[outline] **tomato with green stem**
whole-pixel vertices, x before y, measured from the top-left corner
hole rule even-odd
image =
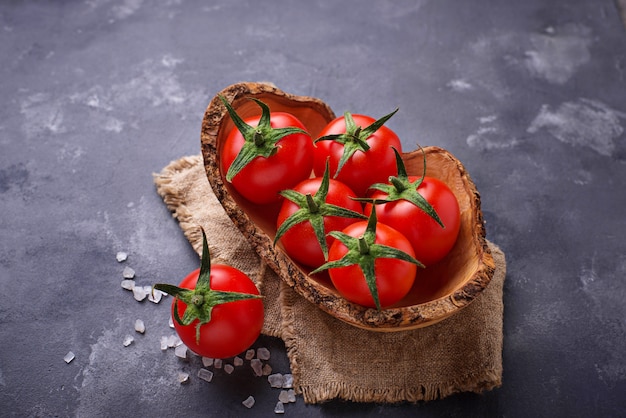
[[[336,289],[345,299],[362,306],[383,309],[400,301],[409,293],[415,281],[418,266],[424,267],[415,257],[410,242],[398,231],[377,221],[375,208],[371,213],[368,220],[355,222],[342,231],[334,231],[329,234],[336,239],[329,249],[329,261],[310,273],[314,274],[327,269],[331,280]]]
[[[277,202],[280,198],[279,192],[292,187],[299,182],[309,177],[313,167],[314,153],[314,144],[301,121],[293,115],[285,112],[271,112],[268,106],[260,100],[251,97],[260,107],[262,111],[261,116],[242,119],[223,96],[219,96],[226,108],[236,128],[229,133],[221,149],[220,168],[225,178],[245,199],[258,204],[267,204]]]
[[[328,256],[328,249],[334,239],[328,233],[335,230],[341,230],[357,220],[367,218],[363,213],[362,204],[353,199],[357,196],[350,188],[341,182],[329,178],[328,164],[322,178],[317,177],[304,180],[292,189],[282,191],[281,194],[285,199],[282,204],[277,219],[277,229],[274,244],[280,241],[287,254],[296,261],[310,267],[318,267],[326,261]]]
[[[407,237],[411,243],[415,253],[415,257],[426,266],[430,266],[440,261],[450,252],[457,240],[461,222],[460,209],[457,198],[447,184],[440,180],[433,177],[426,176],[426,158],[424,153],[424,170],[421,176],[408,176],[403,162],[400,153],[394,149],[396,160],[398,175],[390,177],[388,183],[372,185],[369,199],[363,199],[371,202],[365,206],[364,212],[369,215],[375,203],[379,221],[397,229]]]
[[[171,312],[175,329],[183,343],[191,350],[201,356],[213,358],[229,358],[241,353],[251,346],[259,337],[264,321],[264,307],[257,287],[248,276],[236,268],[225,265],[211,265],[209,251],[205,233],[202,229],[203,243],[201,267],[184,278],[178,286],[167,284],[155,284],[154,288],[176,297],[172,303]]]
[[[345,183],[360,196],[364,196],[370,185],[374,183],[386,181],[389,176],[397,174],[392,147],[401,150],[401,142],[396,133],[383,124],[396,113],[397,109],[377,120],[369,116],[345,112],[343,116],[335,119],[327,124],[316,141],[314,164],[314,171],[316,176],[321,176],[325,168],[326,160],[329,158],[332,177]]]

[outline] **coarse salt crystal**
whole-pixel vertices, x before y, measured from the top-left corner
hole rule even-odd
[[[68,364],[75,359],[75,354],[71,351],[69,351],[64,357],[64,361]]]
[[[187,353],[188,349],[187,348],[183,343],[175,348],[175,354],[178,358],[186,360],[187,358]]]
[[[296,397],[295,392],[293,389],[289,389],[287,392],[287,397],[289,402],[294,403],[296,402]]]
[[[189,374],[184,372],[179,372],[178,375],[178,380],[180,384],[185,384],[189,382]]]
[[[121,281],[121,287],[127,290],[133,290],[135,286],[135,281],[133,280],[125,279]]]
[[[168,342],[168,337],[166,336],[162,336],[160,340],[160,347],[162,351],[166,351],[167,350],[169,345]]]
[[[291,374],[284,374],[283,377],[284,381],[283,382],[283,388],[288,389],[293,387],[293,375]]]
[[[147,295],[143,287],[138,287],[136,286],[132,288],[134,298],[138,301],[143,301],[146,297]]]
[[[121,252],[121,251],[116,254],[116,260],[121,263],[122,262],[126,261],[128,257],[128,254],[125,252]]]
[[[178,336],[176,335],[170,335],[168,338],[167,343],[170,348],[176,347],[182,344],[182,342]]]
[[[221,359],[214,359],[214,361],[213,366],[217,369],[218,369],[222,368],[223,362],[223,360]]]
[[[284,404],[282,402],[278,401],[274,409],[274,413],[279,414],[284,414],[285,412]]]
[[[268,377],[268,381],[271,387],[274,388],[282,388],[284,383],[284,378],[282,374],[278,373],[274,374],[270,374]]]
[[[263,369],[262,371],[263,365],[260,359],[252,359],[250,364],[256,376],[262,376],[263,374]]]
[[[164,293],[158,289],[150,288],[150,290],[148,293],[148,300],[154,303],[159,303],[164,295]]]
[[[225,364],[223,368],[226,373],[229,374],[233,373],[234,369],[234,366],[231,364]]]
[[[205,367],[209,367],[213,365],[214,363],[214,359],[212,358],[206,357],[202,357],[202,362]]]
[[[257,358],[259,358],[261,360],[265,360],[265,361],[270,359],[270,352],[267,348],[263,347],[257,349],[257,354],[256,352]]]
[[[289,396],[287,391],[285,390],[281,390],[278,398],[280,402],[285,403],[289,403]]]
[[[253,349],[249,349],[246,351],[245,358],[246,360],[250,360],[254,358],[255,354],[255,350]]]
[[[128,267],[125,267],[122,274],[125,279],[133,279],[135,276],[135,272],[133,268],[126,266]]]
[[[131,335],[126,335],[123,341],[123,345],[126,347],[127,347],[133,343],[134,339]]]
[[[242,366],[244,362],[242,358],[238,356],[237,356],[233,358],[233,363],[235,367]]]
[[[135,322],[134,328],[136,332],[143,334],[145,331],[145,326],[144,322],[140,319],[137,319]]]
[[[214,374],[213,373],[213,372],[207,369],[203,368],[200,368],[198,372],[198,378],[199,378],[208,382],[211,382]]]
[[[252,396],[247,397],[242,403],[243,405],[249,409],[253,407],[255,403],[255,398]]]
[[[262,373],[265,377],[266,376],[270,375],[272,371],[272,367],[268,364],[265,364],[262,369]]]

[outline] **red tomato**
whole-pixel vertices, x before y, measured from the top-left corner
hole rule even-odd
[[[330,157],[330,168],[332,177],[345,183],[360,196],[364,196],[369,186],[375,183],[387,182],[388,177],[397,173],[393,146],[401,152],[401,142],[397,135],[390,129],[385,126],[382,126],[367,138],[363,138],[369,147],[368,150],[357,149],[342,167],[337,176],[336,173],[346,145],[337,140],[323,140],[316,143],[314,164],[313,168],[316,176],[320,177],[324,171],[327,158]],[[345,115],[330,122],[321,133],[320,137],[346,133],[346,119]],[[375,122],[374,118],[365,115],[353,114],[352,118],[357,126],[364,128]]]
[[[246,199],[257,204],[266,204],[275,202],[280,199],[279,192],[292,187],[299,182],[309,177],[312,171],[314,154],[314,145],[312,139],[306,134],[298,132],[285,136],[276,142],[275,153],[266,157],[261,155],[253,159],[232,178],[232,183],[235,189]],[[241,132],[235,128],[229,134],[224,143],[221,153],[221,173],[226,173],[246,142]],[[286,128],[293,127],[305,130],[304,125],[293,115],[282,112],[271,112],[270,117],[271,128]],[[253,127],[257,127],[262,117],[254,117],[243,120],[245,123]]]
[[[396,303],[406,296],[413,285],[418,265],[403,260],[391,258],[376,258],[374,262],[374,269],[381,309]],[[362,270],[357,264],[344,267],[328,269],[332,283],[340,294],[349,301],[368,307],[376,307],[375,303]],[[413,256],[414,252],[408,239],[395,229],[381,223],[376,223],[376,230],[375,243],[395,248]],[[329,262],[341,259],[349,250],[338,238],[332,245],[329,252]],[[359,237],[363,235],[367,228],[368,221],[359,221],[347,227],[342,232],[353,237]]]
[[[196,327],[198,318],[188,325],[182,325],[174,320],[174,327],[180,338],[187,347],[200,356],[215,358],[226,358],[236,356],[251,346],[259,336],[263,325],[264,317],[263,303],[261,299],[246,299],[233,302],[223,303],[212,308],[211,320],[200,327],[200,339],[196,341]],[[259,295],[258,289],[248,276],[239,270],[229,266],[216,264],[210,267],[211,290],[236,292]],[[200,270],[198,268],[181,281],[179,287],[186,289],[195,289]],[[178,316],[182,318],[187,307],[185,303],[179,300],[177,304],[178,308]],[[172,314],[174,318],[175,303],[172,302]]]
[[[406,236],[413,246],[416,258],[426,266],[432,265],[444,258],[455,244],[460,227],[460,211],[458,202],[453,192],[445,183],[435,178],[426,176],[417,189],[418,193],[424,197],[436,211],[445,228],[441,227],[435,220],[422,210],[412,203],[406,200],[398,200],[376,205],[376,211],[379,221],[396,229]],[[383,199],[387,197],[387,193],[376,190],[371,195],[371,199]],[[367,204],[364,210],[366,214],[371,213],[371,204]],[[409,181],[414,182],[421,177],[409,176]]]
[[[306,220],[295,225],[286,231],[280,239],[288,255],[295,260],[309,267],[318,267],[326,261],[322,249],[310,220]],[[347,186],[338,180],[329,179],[328,192],[325,198],[325,204],[333,205],[350,210],[359,214],[364,214],[360,203],[352,199],[356,194]],[[328,249],[335,239],[327,235],[331,231],[340,231],[359,219],[358,218],[337,216],[324,216],[328,212],[323,206],[318,212],[323,218],[324,232]],[[318,192],[323,179],[318,177],[305,180],[295,186],[293,190],[303,195],[309,194],[315,196]],[[302,208],[291,200],[285,199],[278,214],[277,223],[278,228],[291,216]]]

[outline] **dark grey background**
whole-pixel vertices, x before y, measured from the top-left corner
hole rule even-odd
[[[5,1],[0,4],[0,398],[0,416],[272,416],[279,392],[243,368],[232,375],[217,373],[212,384],[197,381],[198,360],[186,365],[159,347],[160,336],[172,333],[167,324],[169,300],[165,303],[136,302],[120,285],[124,265],[135,268],[138,284],[149,285],[157,281],[175,282],[198,265],[198,260],[154,189],[152,175],[174,159],[199,153],[200,124],[207,103],[221,88],[238,81],[272,81],[287,92],[320,97],[339,114],[346,110],[380,116],[399,106],[399,112],[389,123],[409,150],[419,143],[447,148],[463,161],[481,193],[488,237],[506,252],[509,267],[504,292],[504,386],[482,395],[462,394],[426,404],[391,406],[337,402],[307,407],[300,398],[285,408],[288,416],[626,416],[626,243],[626,187],[626,36],[616,3],[610,0],[448,1],[307,1],[93,0],[89,1]],[[282,341],[264,337],[255,346],[271,347],[273,371],[289,372]],[[192,373],[192,383],[182,387],[175,379],[179,369]],[[147,323],[146,335],[134,334],[133,323],[139,317]],[[250,394],[258,402],[250,412],[240,404]],[[130,253],[126,264],[115,262],[118,250]],[[129,348],[121,344],[126,333],[136,340]],[[69,365],[62,358],[71,349],[77,356]]]

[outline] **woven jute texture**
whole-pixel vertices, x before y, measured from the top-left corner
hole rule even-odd
[[[335,399],[363,402],[391,403],[427,401],[443,398],[458,392],[481,392],[501,386],[502,373],[502,324],[503,312],[502,291],[506,270],[505,255],[495,244],[489,243],[496,265],[495,274],[485,291],[471,304],[459,313],[434,325],[410,331],[382,333],[359,329],[335,319],[303,298],[287,285],[261,260],[229,218],[213,193],[205,173],[202,157],[198,154],[173,161],[154,177],[158,192],[173,215],[196,252],[201,253],[201,226],[206,231],[213,263],[225,263],[240,269],[250,276],[264,296],[265,314],[264,334],[281,338],[285,344],[297,393],[302,395],[306,403],[319,403]]]

